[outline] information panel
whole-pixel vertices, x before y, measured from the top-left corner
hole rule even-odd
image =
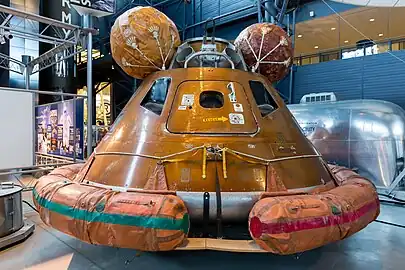
[[[0,114],[2,117],[2,122],[0,126],[0,170],[34,165],[33,154],[35,150],[33,128],[34,124],[33,105],[33,94],[26,93],[0,90]],[[0,224],[3,224],[3,217],[0,213]],[[4,178],[8,178],[0,176],[0,179]]]
[[[38,153],[55,155],[73,158],[74,154],[74,141],[76,146],[76,157],[79,159],[84,159],[83,155],[84,143],[84,99],[76,99],[76,110],[74,110],[74,101],[70,100],[62,102],[43,105],[36,107],[36,117],[37,137],[36,150]],[[74,113],[76,113],[76,142],[74,139]]]

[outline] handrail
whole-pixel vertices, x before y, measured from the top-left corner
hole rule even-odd
[[[184,68],[187,68],[188,66],[188,64],[191,60],[192,59],[198,56],[205,55],[214,55],[218,56],[223,57],[231,64],[232,69],[235,69],[235,65],[231,59],[226,55],[222,53],[217,52],[213,52],[201,51],[203,52],[199,52],[195,53],[192,55],[185,61]]]
[[[299,60],[304,59],[329,55],[337,53],[341,53],[345,51],[360,49],[355,45],[347,45],[349,46],[344,46],[333,48],[318,51],[313,53],[305,53],[294,56],[294,60]],[[405,42],[405,38],[389,38],[391,39],[386,39],[378,41],[375,42],[375,45],[387,45]],[[360,47],[365,49],[365,46]],[[385,51],[383,52],[378,52],[380,53],[384,53]]]

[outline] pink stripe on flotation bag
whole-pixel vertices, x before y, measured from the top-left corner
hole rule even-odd
[[[289,222],[265,223],[261,222],[259,218],[255,216],[251,218],[250,223],[250,231],[254,238],[258,238],[262,236],[262,234],[272,234],[289,233],[298,231],[314,229],[343,224],[347,223],[352,222],[358,219],[369,212],[376,209],[379,205],[379,201],[377,200],[365,205],[357,210],[352,212],[348,212],[341,215],[325,216],[305,219],[288,221]]]

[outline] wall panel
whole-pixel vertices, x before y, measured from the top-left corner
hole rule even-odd
[[[12,168],[24,166],[29,166],[33,165],[34,141],[32,129],[34,117],[33,112],[33,98],[31,93],[20,93],[0,90],[0,113],[3,117],[0,127],[0,169]]]
[[[162,7],[160,9],[179,26],[183,26],[185,21],[187,26],[212,18],[241,9],[254,4],[254,1],[248,0],[242,0],[238,1],[230,0],[195,0],[195,3],[186,4],[186,18],[184,18],[183,10],[184,10],[183,4],[176,1]],[[234,39],[239,32],[246,26],[257,22],[257,7],[252,7],[252,8],[218,19],[215,22],[217,26],[217,37]],[[188,29],[186,37],[189,38],[203,35],[204,24],[191,29]],[[228,25],[231,21],[233,25]],[[249,16],[249,19],[244,17]]]
[[[293,95],[293,102],[298,103],[303,95],[311,93],[326,92],[334,92],[339,100],[358,99],[362,98],[367,99],[380,99],[393,102],[405,108],[405,51],[392,52],[393,56],[388,53],[363,57],[333,61],[310,65],[300,66],[295,73]],[[288,93],[287,85],[282,83],[280,91]]]

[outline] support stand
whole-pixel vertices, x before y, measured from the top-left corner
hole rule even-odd
[[[93,132],[93,121],[92,117],[93,105],[93,93],[92,70],[92,33],[90,32],[87,37],[87,157],[89,158],[93,151],[93,140],[92,136]],[[83,16],[84,20],[85,27],[90,28],[92,27],[92,15],[87,14]]]
[[[27,239],[34,231],[35,229],[35,225],[31,221],[27,220],[25,221],[24,222],[24,226],[19,230],[11,234],[4,237],[0,238],[0,250],[4,248],[9,247]]]

